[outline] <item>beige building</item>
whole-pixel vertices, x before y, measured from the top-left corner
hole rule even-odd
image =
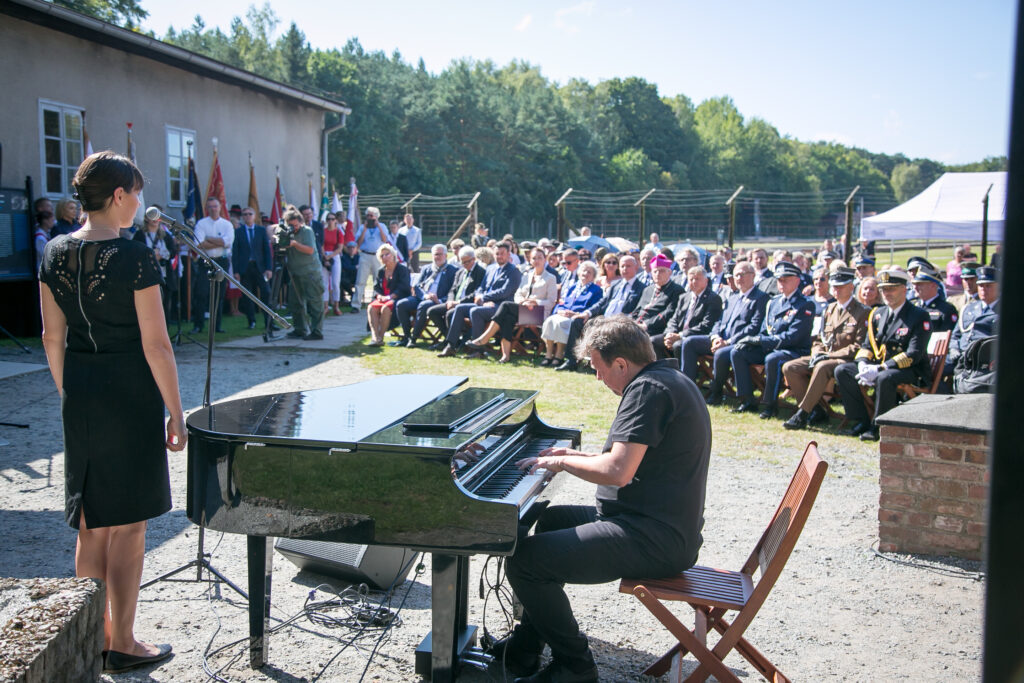
[[[278,171],[286,200],[298,204],[308,202],[310,179],[318,189],[321,171],[325,166],[325,137],[350,111],[344,104],[212,60],[203,56],[39,0],[5,0],[0,3],[0,60],[5,74],[4,95],[0,104],[0,142],[3,146],[1,187],[21,188],[29,177],[34,198],[45,196],[55,200],[70,195],[70,181],[83,156],[85,130],[94,150],[109,149],[126,153],[128,122],[132,124],[137,162],[148,181],[143,193],[147,204],[160,203],[171,216],[179,217],[186,200],[188,154],[195,158],[201,191],[205,195],[216,140],[228,204],[247,202],[250,153],[254,164],[261,209],[268,214]],[[25,312],[10,316],[5,304],[0,324],[12,329]],[[0,283],[0,298],[10,294],[7,281]],[[18,235],[14,241],[20,245],[26,236]]]

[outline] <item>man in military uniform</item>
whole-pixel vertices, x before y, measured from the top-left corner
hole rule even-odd
[[[813,342],[810,355],[786,362],[781,369],[790,390],[799,400],[799,410],[783,424],[786,429],[804,429],[807,425],[827,421],[828,416],[820,400],[833,375],[835,368],[845,362],[851,361],[864,341],[870,309],[862,304],[853,296],[855,272],[853,268],[839,267],[830,276],[829,283],[836,298],[825,311],[820,339]]]
[[[941,283],[935,271],[922,264],[911,280],[915,292],[917,296],[914,303],[927,311],[931,320],[931,328],[933,332],[941,332],[954,329],[959,316],[956,308],[946,300],[941,291]]]
[[[855,361],[839,365],[834,373],[847,418],[853,422],[853,427],[842,433],[869,441],[878,441],[877,417],[894,407],[897,402],[897,386],[904,383],[924,384],[930,373],[927,349],[931,328],[929,315],[925,310],[906,301],[909,278],[906,272],[898,268],[888,268],[878,274],[878,286],[885,304],[874,309],[869,317],[866,343],[856,354]],[[869,415],[860,390],[861,385],[875,388],[875,406],[874,417]]]
[[[910,281],[917,275],[919,269],[923,266],[927,267],[932,272],[937,272],[935,266],[929,261],[923,257],[919,256],[913,256],[908,259],[906,272]],[[919,296],[908,281],[907,289],[908,287],[907,300],[915,303]],[[945,293],[943,288],[943,295]]]
[[[780,292],[778,296],[771,299],[759,334],[744,337],[736,342],[731,352],[731,358],[737,395],[741,402],[732,412],[755,412],[759,406],[753,395],[753,386],[750,374],[750,365],[764,364],[766,380],[762,401],[765,405],[759,416],[764,420],[773,417],[777,411],[777,401],[782,378],[781,368],[784,362],[809,354],[811,343],[811,332],[814,314],[814,304],[800,293],[800,270],[792,263],[784,262],[776,265],[774,273]]]
[[[977,268],[981,266],[978,262],[964,262],[961,266],[961,279],[965,290],[960,294],[948,298],[948,301],[962,314],[968,304],[978,300]]]
[[[962,313],[958,324],[953,332],[948,349],[944,375],[952,372],[958,360],[974,341],[995,335],[999,316],[999,288],[996,269],[989,266],[978,266],[975,272],[977,280],[976,288],[979,298],[967,304]]]
[[[875,277],[876,273],[875,264],[875,259],[863,253],[856,257],[852,265],[856,268],[857,277],[857,281],[870,277]]]

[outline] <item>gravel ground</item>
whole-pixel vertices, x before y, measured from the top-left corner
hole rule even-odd
[[[938,558],[892,557],[912,564],[890,561],[874,554],[878,492],[876,451],[850,440],[818,433],[820,451],[832,465],[807,526],[777,586],[746,636],[793,680],[970,680],[979,679],[983,588],[976,564]],[[0,438],[12,442],[0,450],[0,521],[5,532],[0,541],[0,577],[61,577],[73,575],[74,532],[63,523],[62,448],[58,398],[47,372],[37,372],[0,379],[0,422],[29,423],[28,430],[0,426]],[[228,588],[190,582],[163,582],[141,593],[136,631],[140,638],[173,644],[176,655],[159,668],[113,677],[108,680],[157,681],[204,681],[203,654],[209,642],[212,650],[247,636],[246,606]],[[745,453],[713,453],[701,564],[738,569],[768,520],[801,454],[796,451],[779,466],[779,455],[756,443]],[[268,666],[259,672],[249,669],[240,644],[209,660],[231,681],[356,681],[362,675],[377,635],[364,634],[355,646],[341,649],[352,631],[329,629],[303,620],[272,635]],[[617,584],[568,588],[577,616],[591,640],[604,681],[640,680],[639,671],[670,646],[672,640],[633,597],[617,593]],[[214,401],[279,391],[334,386],[365,380],[372,375],[356,359],[318,351],[279,349],[267,357],[254,350],[219,349],[215,355],[212,389]],[[428,556],[424,572],[395,591],[395,602],[405,599],[401,627],[392,629],[366,671],[368,681],[414,680],[412,651],[430,627]],[[174,454],[170,457],[174,510],[150,523],[144,581],[190,560],[195,553],[196,529],[184,516],[186,457]],[[273,616],[282,620],[299,612],[309,592],[324,578],[301,571],[275,552]],[[244,587],[246,574],[244,537],[210,532],[206,541],[216,567]],[[197,346],[177,349],[184,403],[194,409],[201,404],[206,354]],[[472,559],[470,622],[501,632],[502,616],[491,601],[485,615],[476,591],[484,558]],[[591,502],[593,486],[563,476],[555,503]],[[744,680],[760,679],[748,664],[734,653],[725,660]],[[494,665],[489,672],[468,671],[461,681],[504,680],[502,672]],[[0,348],[0,360],[46,362],[39,350],[28,356]],[[584,434],[584,445],[598,448],[604,434]]]

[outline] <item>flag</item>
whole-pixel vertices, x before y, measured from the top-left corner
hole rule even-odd
[[[186,200],[186,204],[182,211],[184,222],[194,225],[197,220],[203,217],[203,206],[202,197],[200,193],[197,175],[193,158],[189,154],[188,161],[188,176]]]
[[[318,216],[317,215],[317,207],[319,206],[319,202],[317,200],[317,195],[313,187],[311,179],[308,181],[309,197],[309,206],[313,213],[314,217]]]
[[[128,155],[132,162],[137,164],[136,159],[136,153],[135,144],[133,138],[132,123],[127,121],[127,147]],[[139,206],[134,218],[134,222],[136,226],[141,227],[144,225],[145,211],[145,202],[143,197],[143,193],[140,189],[139,196]]]
[[[339,217],[343,212],[343,208],[342,203],[336,190],[333,193],[333,198],[331,204],[331,211],[335,213]]]
[[[217,146],[214,146],[213,157],[206,196],[208,201],[211,197],[217,198],[220,202],[222,210],[222,217],[226,216],[228,209],[221,170],[219,163]]]
[[[283,200],[281,191],[279,174],[277,176],[276,181],[276,185],[273,204],[269,216],[269,220],[270,224],[275,225],[281,223],[281,216],[283,209]]]
[[[81,113],[82,119],[83,142],[84,152],[83,160],[94,153],[92,144],[87,132],[85,124],[86,113],[83,109]]]
[[[346,242],[354,240],[359,227],[358,191],[354,177],[350,178],[351,187],[348,207],[346,231]]]
[[[325,223],[327,214],[330,210],[330,201],[326,184],[326,178],[321,174],[321,190],[320,215],[319,215],[321,223]]]
[[[259,203],[255,177],[254,167],[250,155],[249,160],[250,170],[249,189],[248,193],[247,206],[255,211],[257,221],[261,221],[261,213],[258,205]]]

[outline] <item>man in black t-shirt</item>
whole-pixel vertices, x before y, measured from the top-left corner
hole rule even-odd
[[[523,539],[507,563],[508,578],[525,610],[521,625],[489,649],[523,682],[560,681],[579,683],[599,680],[587,639],[580,631],[563,588],[565,583],[596,584],[621,578],[668,577],[694,565],[702,539],[703,513],[711,440],[709,412],[696,385],[679,371],[675,361],[656,361],[649,337],[635,322],[620,314],[590,321],[577,350],[579,357],[589,356],[598,378],[622,399],[601,453],[586,453],[565,448],[551,448],[518,463],[525,469],[563,471],[598,485],[596,506],[552,506],[541,515],[534,534]],[[540,655],[546,643],[551,647],[552,662],[540,672]]]

